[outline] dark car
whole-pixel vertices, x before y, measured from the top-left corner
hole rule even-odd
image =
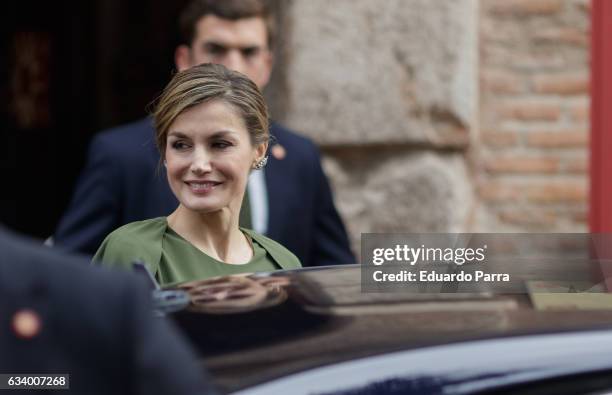
[[[538,305],[535,295],[523,294],[500,295],[486,292],[464,293],[362,293],[359,265],[227,277],[181,284],[177,288],[189,293],[191,306],[172,315],[198,348],[204,365],[210,371],[222,392],[246,394],[458,394],[474,393],[593,394],[612,390],[612,310],[574,305]],[[605,307],[611,295],[601,292]],[[579,298],[584,294],[576,293],[572,298]]]

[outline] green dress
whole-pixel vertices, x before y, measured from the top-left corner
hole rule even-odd
[[[120,267],[130,270],[133,262],[139,261],[145,264],[161,285],[232,274],[271,271],[279,269],[292,269],[302,267],[297,257],[280,244],[251,230],[241,228],[242,232],[249,238],[253,246],[253,258],[248,263],[240,265],[228,264],[217,260],[209,256],[194,246],[175,232],[168,226],[166,216],[153,219],[135,222],[122,226],[107,236],[93,258],[93,262],[115,267]]]

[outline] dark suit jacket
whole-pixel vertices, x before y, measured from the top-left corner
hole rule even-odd
[[[78,251],[92,255],[97,249],[105,236],[118,227],[130,222],[168,215],[177,207],[178,203],[168,185],[163,167],[158,165],[159,155],[154,142],[154,133],[150,118],[97,134],[90,145],[87,164],[78,181],[71,204],[61,220],[54,236],[56,245],[71,251]],[[316,147],[310,140],[293,133],[277,124],[273,124],[271,130],[278,143],[285,148],[287,155],[281,161],[271,156],[265,169],[265,175],[269,206],[269,219],[267,236],[279,242],[298,256],[303,266],[317,266],[354,263],[345,229],[335,207],[328,181],[321,167],[319,153]]]
[[[184,342],[165,319],[153,318],[149,294],[143,284],[130,274],[112,272],[87,266],[83,259],[65,255],[10,234],[0,227],[0,365],[0,373],[70,373],[70,391],[59,392],[86,394],[195,394],[212,393],[212,389],[206,387],[204,374]],[[28,339],[18,337],[12,327],[12,320],[17,312],[25,309],[34,311],[39,317],[42,324],[38,335]]]

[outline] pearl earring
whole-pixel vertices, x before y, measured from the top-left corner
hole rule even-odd
[[[263,169],[266,165],[268,160],[268,156],[267,155],[258,161],[253,165],[253,169],[258,170],[259,170]]]

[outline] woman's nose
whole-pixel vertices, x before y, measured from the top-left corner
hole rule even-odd
[[[190,170],[195,174],[202,174],[211,171],[212,167],[211,166],[210,157],[207,153],[202,150],[196,150],[191,164]]]

